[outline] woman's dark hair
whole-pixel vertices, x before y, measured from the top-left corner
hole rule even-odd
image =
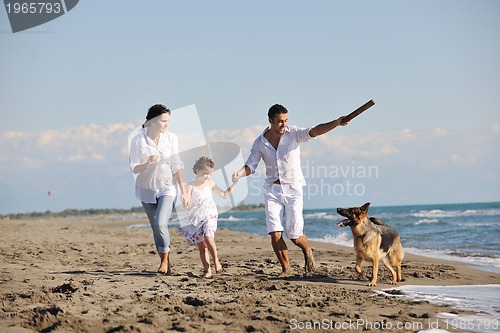
[[[198,159],[195,163],[193,167],[193,171],[195,174],[204,167],[207,166],[211,168],[214,168],[214,163],[210,158],[203,156],[202,157]]]
[[[165,106],[161,104],[155,104],[149,108],[146,118],[146,122],[159,116],[165,113],[171,114],[171,111]],[[144,124],[141,126],[144,127]]]
[[[279,104],[275,104],[269,109],[268,114],[268,118],[273,120],[277,113],[278,114],[286,114],[288,113],[287,109],[283,106]]]

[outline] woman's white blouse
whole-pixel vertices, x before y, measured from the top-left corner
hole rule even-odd
[[[142,172],[136,175],[135,191],[137,199],[146,203],[156,203],[156,198],[163,195],[171,195],[175,196],[177,193],[177,185],[174,176],[179,170],[183,169],[183,165],[178,153],[178,139],[176,135],[169,132],[161,133],[158,144],[155,144],[153,140],[147,136],[147,128],[144,128],[131,140],[129,158],[129,165],[132,172],[136,166],[146,163],[150,155],[156,155],[159,157],[156,163],[152,164]]]

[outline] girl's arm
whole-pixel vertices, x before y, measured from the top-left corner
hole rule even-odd
[[[221,189],[213,182],[213,185],[212,190],[219,196],[224,199],[227,199],[230,194],[232,193],[235,186],[237,182],[233,182],[228,189],[224,191]]]

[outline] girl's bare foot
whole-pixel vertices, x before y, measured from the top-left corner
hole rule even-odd
[[[206,279],[209,279],[213,277],[213,275],[211,269],[209,268],[202,277]]]
[[[215,263],[215,267],[216,273],[221,273],[223,270],[222,266],[219,261],[218,258]]]

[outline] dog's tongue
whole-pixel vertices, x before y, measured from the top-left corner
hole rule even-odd
[[[346,225],[349,221],[349,219],[345,219],[335,225],[342,227],[345,227]]]

